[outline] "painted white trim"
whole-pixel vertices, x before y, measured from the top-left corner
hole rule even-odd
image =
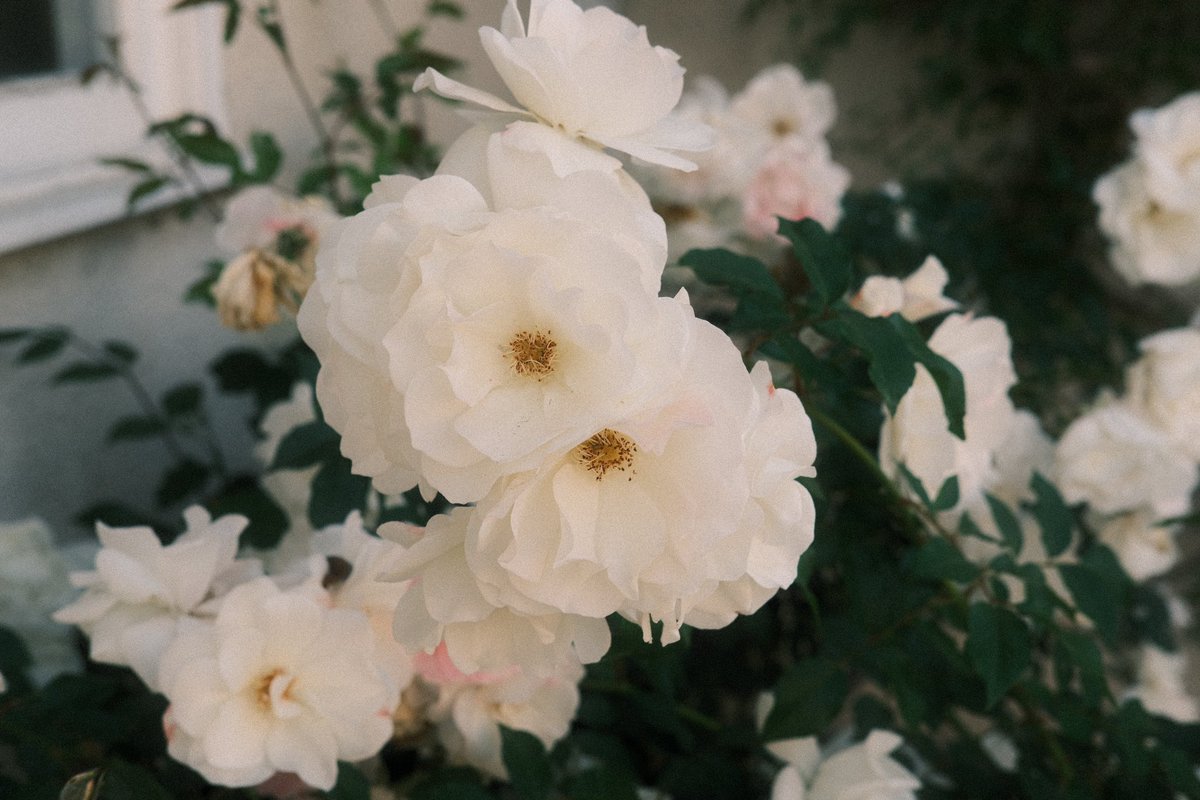
[[[6,252],[118,219],[125,214],[125,197],[136,179],[123,169],[98,165],[98,159],[109,156],[138,158],[159,167],[169,160],[159,145],[145,140],[145,125],[127,93],[104,76],[83,87],[73,78],[47,78],[0,84],[0,252]],[[222,63],[221,10],[211,5],[169,14],[173,0],[112,0],[111,21],[121,40],[122,59],[143,90],[143,99],[154,119],[168,118],[189,110],[201,113],[225,128],[226,112]],[[218,187],[220,170],[203,171],[206,186]],[[179,197],[164,192],[151,205],[163,205]]]

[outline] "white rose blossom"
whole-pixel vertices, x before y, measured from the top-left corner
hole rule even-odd
[[[1172,568],[1178,559],[1179,553],[1175,539],[1177,531],[1176,526],[1164,526],[1157,524],[1156,516],[1148,509],[1139,509],[1095,522],[1098,538],[1115,553],[1123,569],[1136,581],[1143,581],[1166,572]]]
[[[1194,460],[1200,463],[1200,328],[1192,327],[1163,331],[1143,340],[1138,344],[1143,356],[1126,371],[1126,401],[1139,409],[1169,436],[1174,444]]]
[[[881,276],[868,277],[850,301],[851,306],[867,316],[884,317],[897,313],[910,322],[916,322],[957,308],[958,304],[943,295],[949,277],[939,259],[932,255],[927,257],[920,267],[905,279]]]
[[[674,642],[693,607],[711,600],[710,615],[725,615],[738,604],[732,597],[714,598],[714,592],[748,577],[762,587],[779,587],[795,578],[795,559],[811,540],[813,522],[806,492],[793,479],[813,474],[810,424],[792,393],[762,385],[762,395],[780,394],[778,405],[761,397],[728,337],[707,323],[693,319],[691,349],[682,383],[670,393],[667,405],[584,436],[572,450],[544,463],[537,471],[508,478],[481,502],[467,534],[467,555],[473,572],[500,592],[499,600],[521,613],[536,614],[544,605],[581,616],[602,617],[617,611],[641,624],[649,641],[651,619],[663,622],[662,642]],[[769,441],[771,434],[758,435],[759,421],[773,432],[789,425],[793,434]],[[746,584],[726,587],[731,592],[751,591],[754,608],[766,601]],[[779,556],[778,563],[769,563],[768,552]]]
[[[555,673],[547,677],[530,677],[514,666],[500,671],[463,674],[449,658],[444,647],[440,647],[431,655],[419,654],[415,661],[420,678],[435,690],[436,695],[426,711],[451,762],[468,764],[501,779],[508,778],[502,757],[500,725],[533,734],[549,749],[568,732],[579,704],[578,684],[585,673],[578,661],[568,660],[560,663]]]
[[[726,126],[737,129],[738,137],[759,154],[786,140],[797,139],[812,142],[822,141],[835,121],[837,112],[835,99],[831,87],[822,81],[809,81],[791,64],[778,64],[760,71],[731,101]]]
[[[379,663],[374,634],[364,613],[326,606],[306,592],[284,592],[267,577],[237,586],[225,596],[214,621],[189,620],[162,658],[162,691],[171,703],[165,721],[169,753],[214,782],[234,786],[256,785],[277,772],[295,772],[306,784],[328,791],[336,781],[338,760],[360,760],[375,754],[393,733],[392,718],[399,692],[387,670]]]
[[[930,373],[920,364],[913,384],[901,399],[895,414],[886,417],[880,436],[880,464],[891,477],[899,477],[899,465],[903,463],[931,495],[937,493],[945,481],[954,475],[958,478],[960,498],[956,508],[972,507],[980,501],[983,491],[996,480],[996,452],[1008,436],[1016,414],[1008,393],[1016,378],[1010,357],[1011,341],[1003,322],[995,318],[955,314],[946,318],[929,338],[930,349],[952,362],[962,373],[966,393],[965,440],[950,433],[940,393]]]
[[[317,196],[298,198],[266,186],[254,186],[241,190],[226,203],[224,217],[216,232],[217,243],[231,256],[253,249],[260,249],[276,252],[280,234],[293,231],[304,238],[302,251],[294,256],[286,256],[311,274],[312,262],[322,229],[339,217],[325,198]]]
[[[158,689],[159,659],[174,637],[181,620],[190,616],[211,616],[215,609],[212,601],[230,588],[261,573],[261,565],[255,560],[236,560],[238,537],[249,521],[238,515],[227,515],[214,520],[198,505],[185,510],[186,531],[166,547],[149,527],[110,528],[99,522],[96,527],[101,547],[95,558],[95,571],[71,572],[71,583],[86,590],[80,598],[53,614],[56,621],[79,626],[90,639],[90,655],[96,661],[130,666],[151,689]]]
[[[521,614],[490,599],[499,596],[496,588],[480,582],[468,566],[465,548],[467,528],[471,521],[471,509],[459,508],[433,518],[419,537],[407,526],[391,523],[381,527],[381,535],[406,542],[405,552],[392,562],[393,571],[386,578],[409,581],[400,587],[403,595],[394,606],[394,639],[416,652],[431,654],[441,648],[454,666],[463,673],[492,672],[518,665],[527,676],[548,677],[556,673],[564,661],[576,660],[588,664],[599,660],[610,647],[610,633],[606,620],[566,614],[549,605],[537,610],[542,613]]]
[[[1200,92],[1191,92],[1177,98],[1161,108],[1139,110],[1130,117],[1130,126],[1135,134],[1135,157],[1144,166],[1146,183],[1150,194],[1165,207],[1174,210],[1200,212]]]
[[[711,146],[711,130],[675,119],[670,113],[681,97],[684,71],[674,51],[649,45],[644,28],[602,6],[584,11],[570,0],[531,0],[528,24],[522,18],[515,0],[509,0],[502,15],[500,31],[486,26],[479,31],[484,50],[521,108],[480,90],[473,89],[428,68],[413,86],[418,91],[428,87],[442,96],[471,103],[510,119],[532,119],[589,143],[629,154],[644,161],[686,170],[696,165],[670,151],[699,151]]]
[[[1125,693],[1125,697],[1139,700],[1146,710],[1184,724],[1200,722],[1200,704],[1187,691],[1185,681],[1188,671],[1188,660],[1186,654],[1168,652],[1153,646],[1144,646],[1139,654],[1137,672],[1138,683]]]
[[[1168,436],[1128,402],[1108,398],[1071,424],[1059,440],[1056,456],[1058,484],[1065,499],[1071,503],[1087,502],[1095,512],[1114,514],[1145,507],[1160,519],[1180,515],[1190,508],[1190,497],[1197,479],[1197,463],[1175,446]]]
[[[677,303],[650,295],[645,265],[604,232],[576,218],[545,207],[491,212],[471,184],[450,175],[410,184],[401,202],[376,204],[331,233],[332,248],[321,252],[317,283],[301,313],[300,329],[323,363],[316,387],[329,423],[343,434],[343,452],[386,493],[407,490],[420,478],[456,503],[478,500],[502,475],[535,467],[548,453],[567,448],[610,416],[628,414],[650,401],[672,372],[687,326]],[[661,263],[651,279],[656,286]]]
[[[891,731],[873,730],[864,741],[823,755],[815,736],[770,742],[766,748],[785,763],[773,782],[771,800],[891,800],[916,800],[916,792],[921,786],[920,780],[889,755],[903,744],[901,737]]]
[[[778,217],[793,220],[808,218],[814,219],[827,229],[834,229],[841,216],[841,198],[851,181],[849,171],[833,161],[827,144],[822,141],[812,142],[800,139],[788,139],[768,151],[742,193],[743,231],[753,239],[765,239],[777,236]]]

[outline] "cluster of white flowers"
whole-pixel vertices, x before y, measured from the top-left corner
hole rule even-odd
[[[338,218],[326,199],[317,196],[295,198],[267,186],[255,186],[241,191],[226,204],[224,221],[216,231],[217,243],[231,258],[211,289],[222,323],[237,330],[255,330],[280,322],[280,306],[294,313],[311,284],[321,228]]]
[[[1183,95],[1160,109],[1145,109],[1135,112],[1129,121],[1135,136],[1133,157],[1105,175],[1094,185],[1093,196],[1100,208],[1099,225],[1111,242],[1110,258],[1114,267],[1130,284],[1158,284],[1168,286],[1182,286],[1200,281],[1200,92]]]
[[[831,229],[841,218],[841,198],[851,182],[848,170],[833,161],[826,136],[837,115],[832,89],[823,82],[806,80],[792,65],[780,64],[763,70],[732,98],[716,80],[706,76],[696,80],[682,99],[678,113],[685,118],[711,126],[716,132],[716,147],[695,157],[699,169],[686,174],[660,169],[639,170],[657,207],[668,223],[672,262],[689,249],[774,242],[778,216],[790,219],[812,218]]]
[[[1178,556],[1175,538],[1178,526],[1160,524],[1165,520],[1187,514],[1200,476],[1200,442],[1197,410],[1200,406],[1200,328],[1181,328],[1158,333],[1140,342],[1141,357],[1127,369],[1125,395],[1105,394],[1093,408],[1071,424],[1058,443],[1056,455],[1058,483],[1067,501],[1087,503],[1092,521],[1101,539],[1114,550],[1126,571],[1138,581],[1164,573],[1174,565]]]

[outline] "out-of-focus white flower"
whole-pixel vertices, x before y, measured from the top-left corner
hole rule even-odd
[[[429,87],[444,97],[465,101],[512,118],[532,118],[577,138],[654,163],[689,170],[695,165],[670,151],[699,151],[711,145],[711,131],[701,125],[682,121],[670,115],[681,97],[684,71],[675,52],[649,44],[644,28],[602,6],[584,11],[570,0],[531,0],[528,24],[522,19],[515,0],[509,0],[502,16],[500,31],[486,26],[479,31],[483,48],[521,108],[429,69],[413,84],[416,91]]]
[[[548,677],[556,673],[564,659],[592,663],[600,659],[610,646],[610,633],[606,620],[562,613],[550,605],[537,610],[542,613],[519,614],[488,598],[497,596],[496,588],[480,582],[469,567],[465,550],[467,528],[471,523],[471,509],[459,508],[431,519],[423,534],[392,562],[394,571],[388,577],[396,581],[411,578],[403,595],[393,606],[395,639],[410,649],[431,654],[440,647],[458,670],[467,673],[502,671],[516,664],[526,676]],[[381,527],[381,534],[403,540],[410,535],[394,523]],[[404,590],[406,584],[391,584]]]
[[[499,672],[464,675],[456,668],[442,646],[431,655],[419,654],[415,660],[419,676],[437,690],[437,697],[426,711],[451,762],[467,764],[502,779],[508,778],[502,757],[500,725],[533,734],[549,749],[567,733],[579,704],[578,683],[585,673],[577,661],[563,661],[554,675],[540,679],[528,677],[515,667]]]
[[[829,85],[820,81],[807,81],[795,67],[789,64],[778,64],[762,70],[730,101],[728,127],[735,128],[745,144],[761,153],[791,138],[812,142],[822,141],[835,120],[837,111],[833,93]]]
[[[307,272],[311,274],[312,261],[323,227],[336,220],[338,216],[326,199],[319,196],[295,197],[268,186],[253,186],[240,191],[226,203],[223,222],[217,227],[216,238],[219,246],[229,254],[234,255],[253,249],[267,250],[307,268]],[[296,236],[293,242],[284,241],[281,249],[281,236]]]
[[[1190,283],[1200,277],[1200,210],[1180,210],[1168,208],[1148,193],[1146,168],[1141,162],[1133,161],[1121,165],[1100,178],[1093,188],[1093,199],[1100,208],[1099,225],[1110,241],[1110,259],[1117,272],[1131,284],[1136,285],[1147,283],[1176,286]]]
[[[398,689],[376,658],[374,634],[364,614],[340,608],[328,608],[305,592],[282,592],[268,577],[237,586],[224,597],[214,622],[190,620],[162,657],[162,691],[171,702],[167,727],[169,753],[214,782],[238,786],[259,784],[278,771],[296,773],[306,784],[328,791],[336,781],[338,760],[359,760],[374,755],[392,734],[392,713],[398,701]]]
[[[850,301],[851,306],[867,316],[888,316],[896,312],[912,323],[957,308],[958,304],[943,295],[949,277],[939,260],[933,255],[927,257],[920,267],[905,279],[877,276],[868,277],[858,292]]]
[[[1128,369],[1126,379],[1126,401],[1138,408],[1170,437],[1177,447],[1200,463],[1200,328],[1183,328],[1160,332],[1143,340],[1138,344],[1143,356]]]
[[[1200,721],[1200,707],[1195,698],[1188,694],[1185,684],[1188,666],[1187,657],[1181,653],[1171,653],[1152,646],[1141,648],[1137,671],[1138,683],[1127,692],[1125,697],[1138,699],[1147,710],[1181,723],[1192,723]]]
[[[96,661],[130,666],[149,687],[157,690],[159,665],[162,654],[175,636],[180,621],[187,616],[215,613],[209,601],[261,571],[259,561],[235,561],[239,535],[248,523],[245,517],[230,514],[214,521],[199,505],[185,510],[186,531],[166,547],[148,527],[110,528],[99,522],[96,529],[102,547],[95,557],[95,571],[71,572],[71,584],[87,590],[79,599],[54,614],[55,621],[78,625],[90,639],[91,657]]]
[[[808,141],[800,139],[787,139],[768,152],[742,194],[743,226],[745,233],[756,240],[775,236],[778,225],[777,217],[793,220],[811,218],[831,230],[841,217],[841,197],[850,184],[850,174],[846,169],[832,160],[828,146],[822,141]]]
[[[52,531],[42,519],[30,518],[25,520],[0,524],[0,623],[17,633],[29,649],[32,662],[29,672],[34,683],[41,685],[60,673],[78,671],[82,666],[71,629],[53,621],[52,614],[73,597],[66,561],[55,545]]]
[[[782,563],[762,572],[750,556],[757,537],[740,528],[744,520],[759,513],[768,527],[783,518],[810,522],[803,511],[803,499],[780,485],[802,474],[812,474],[811,463],[797,463],[808,455],[801,432],[773,452],[753,428],[762,414],[754,385],[729,338],[706,322],[692,319],[693,341],[681,384],[673,389],[664,407],[599,430],[562,456],[550,460],[534,473],[513,476],[481,502],[467,540],[468,559],[475,574],[502,593],[498,600],[524,614],[545,606],[584,616],[603,617],[616,611],[641,623],[649,640],[651,619],[663,621],[663,643],[675,642],[692,606],[711,595],[723,581],[735,582],[747,575],[771,585],[795,565]],[[798,432],[809,426],[798,403],[788,403],[768,408],[763,425],[775,430],[777,412]],[[748,446],[769,465],[753,475]],[[765,552],[778,541],[769,531],[756,541]],[[760,488],[762,506],[747,508]],[[811,531],[789,532],[807,540]]]
[[[1130,125],[1136,135],[1135,156],[1144,167],[1147,189],[1155,201],[1172,210],[1200,212],[1200,92],[1192,92],[1181,96],[1159,109],[1141,109],[1130,117]]]
[[[1143,581],[1166,572],[1175,564],[1178,558],[1178,547],[1175,540],[1176,527],[1156,525],[1156,515],[1147,509],[1140,509],[1097,522],[1099,539],[1113,550],[1125,571],[1136,581]]]
[[[965,439],[960,439],[949,432],[941,396],[931,375],[919,364],[913,385],[900,401],[895,414],[887,416],[880,435],[880,464],[890,476],[899,477],[899,464],[904,464],[932,496],[951,477],[957,475],[960,495],[957,508],[976,506],[985,490],[996,480],[996,452],[1008,436],[1013,425],[1015,410],[1007,394],[1016,379],[1010,356],[1011,342],[1004,323],[995,318],[954,314],[944,319],[929,340],[930,349],[952,362],[961,371],[966,391]]]
[[[1190,496],[1197,478],[1196,462],[1179,450],[1168,436],[1128,402],[1107,400],[1073,422],[1060,438],[1056,454],[1058,485],[1068,503],[1087,502],[1093,510],[1107,515],[1145,507],[1160,519],[1184,514],[1190,506]]]
[[[903,743],[901,737],[889,731],[875,730],[862,742],[823,756],[814,737],[784,740],[767,744],[768,750],[786,762],[785,766],[776,777],[772,789],[772,800],[850,800],[856,798],[875,800],[916,800],[916,790],[922,786],[920,780],[889,755]]]
[[[300,330],[323,362],[316,389],[329,423],[343,434],[342,451],[387,494],[407,490],[420,478],[455,502],[476,501],[502,475],[535,467],[548,453],[567,448],[611,417],[631,413],[654,399],[675,370],[687,326],[678,303],[653,297],[646,284],[657,285],[661,262],[652,276],[610,233],[547,207],[490,212],[471,184],[451,175],[409,184],[402,201],[377,204],[330,232],[330,247],[321,251],[317,282],[300,315]]]
[[[311,273],[304,272],[298,265],[275,254],[259,249],[252,249],[238,256],[226,265],[211,289],[222,324],[237,330],[257,330],[280,322],[280,306],[294,313],[312,282]]]
[[[319,467],[273,470],[269,469],[284,438],[293,430],[316,420],[312,389],[306,382],[297,382],[288,400],[277,403],[268,408],[260,423],[263,439],[255,446],[255,456],[266,471],[260,479],[264,488],[284,511],[289,520],[289,529],[279,547],[262,555],[268,566],[285,566],[288,562],[306,558],[310,551],[311,526],[309,522],[308,513],[312,481]]]

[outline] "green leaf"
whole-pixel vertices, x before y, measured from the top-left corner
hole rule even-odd
[[[934,580],[948,580],[960,583],[968,583],[977,577],[979,570],[975,565],[966,560],[956,547],[943,538],[932,538],[913,553],[908,567],[918,576]]]
[[[207,466],[193,460],[185,460],[166,472],[156,491],[156,501],[161,507],[166,507],[198,494],[207,483],[210,471]]]
[[[1104,639],[1112,645],[1117,639],[1121,611],[1127,602],[1129,587],[1128,579],[1111,550],[1101,544],[1093,544],[1081,557],[1078,564],[1061,564],[1059,571],[1074,600],[1077,609],[1091,619]]]
[[[152,176],[138,183],[130,189],[126,202],[127,211],[132,211],[137,204],[143,199],[155,193],[173,182],[170,178],[162,176]]]
[[[172,800],[172,794],[159,783],[153,774],[144,768],[118,760],[114,760],[105,765],[98,800]]]
[[[910,489],[920,502],[927,508],[931,506],[932,502],[925,487],[920,479],[908,469],[906,465],[898,462],[897,466],[901,475]]]
[[[934,381],[941,396],[948,423],[948,430],[960,439],[965,439],[964,425],[966,406],[965,385],[960,370],[951,362],[931,349],[916,327],[898,314],[894,314],[886,319],[904,341],[915,361],[925,367]]]
[[[189,286],[184,295],[183,300],[188,303],[197,303],[205,305],[215,309],[216,301],[212,293],[212,288],[219,278],[225,266],[224,262],[217,260],[206,262],[204,275]]]
[[[1059,630],[1056,638],[1055,661],[1062,666],[1068,675],[1073,671],[1078,671],[1084,698],[1093,706],[1097,706],[1102,699],[1110,696],[1101,651],[1092,637],[1084,633],[1068,630]]]
[[[203,163],[227,167],[235,174],[241,174],[241,161],[237,150],[232,144],[215,134],[206,133],[204,134],[177,134],[174,138],[176,142],[184,152]]]
[[[509,775],[509,779],[518,796],[524,800],[543,800],[549,796],[553,788],[553,774],[551,765],[544,746],[538,738],[530,733],[500,726],[503,761]]]
[[[102,786],[104,775],[104,768],[94,768],[85,772],[76,775],[67,781],[59,795],[59,800],[98,800]]]
[[[790,221],[780,218],[778,232],[790,241],[795,255],[810,281],[814,292],[822,307],[827,307],[844,296],[849,290],[852,278],[852,265],[849,257],[842,245],[816,221],[809,219]]]
[[[1035,472],[1030,483],[1035,495],[1035,500],[1029,507],[1038,522],[1047,553],[1051,557],[1059,556],[1071,545],[1074,520],[1073,515],[1055,486],[1039,473]]]
[[[311,523],[317,527],[343,523],[350,511],[363,509],[370,486],[369,478],[352,474],[349,460],[339,456],[325,462],[314,478],[308,512]]]
[[[30,689],[26,673],[28,669],[32,664],[32,658],[26,644],[15,632],[4,626],[0,626],[0,674],[4,675],[9,684],[9,692]]]
[[[584,770],[571,778],[567,795],[572,800],[639,800],[635,782],[630,776],[605,766]]]
[[[125,342],[113,340],[103,342],[103,347],[104,351],[117,360],[127,365],[134,363],[138,357],[138,351],[131,345]]]
[[[17,357],[17,362],[23,364],[35,363],[49,359],[58,354],[65,346],[69,338],[68,334],[65,330],[57,329],[36,332],[33,337],[33,341],[28,344]]]
[[[1031,663],[1032,641],[1026,625],[1019,617],[1005,609],[982,602],[975,602],[970,607],[965,654],[985,682],[988,708],[992,708],[1020,678]]]
[[[134,159],[119,157],[99,158],[99,163],[109,166],[119,167],[134,172],[145,174],[149,174],[152,170],[151,166],[145,162]]]
[[[24,328],[6,328],[0,330],[0,345],[20,340],[32,333],[32,329]]]
[[[1018,519],[1013,511],[1002,501],[988,493],[985,497],[1005,547],[1015,555],[1020,553],[1023,547],[1023,533]]]
[[[161,418],[154,416],[128,416],[117,420],[110,429],[107,435],[107,441],[135,440],[147,438],[159,435],[168,428],[167,422]]]
[[[123,527],[144,526],[152,528],[159,528],[158,522],[138,509],[123,504],[110,502],[103,502],[88,507],[73,517],[75,521],[86,528],[92,529],[98,521],[110,527]]]
[[[872,382],[880,392],[886,406],[891,413],[895,413],[899,402],[911,386],[915,377],[915,361],[910,348],[886,318],[868,317],[844,305],[837,306],[837,316],[832,320],[817,324],[817,330],[822,334],[848,342],[864,353],[869,363],[868,374]]]
[[[1023,582],[1025,587],[1025,598],[1018,607],[1021,612],[1032,619],[1044,624],[1049,623],[1055,607],[1063,603],[1048,586],[1043,569],[1035,564],[1024,564],[1017,567],[1017,574]]]
[[[268,183],[277,175],[283,160],[283,153],[274,136],[269,133],[256,131],[250,135],[250,147],[254,157],[254,169],[245,176],[246,182],[259,183]]]
[[[950,476],[943,484],[939,491],[937,496],[933,501],[930,507],[931,510],[937,512],[949,510],[955,506],[959,501],[960,497],[958,476]]]
[[[282,538],[290,524],[287,514],[278,505],[252,477],[241,476],[228,483],[213,497],[206,502],[206,507],[214,517],[229,514],[240,514],[250,521],[240,536],[241,545],[264,549],[275,547]]]
[[[111,364],[81,361],[67,365],[56,373],[51,379],[54,384],[96,381],[120,376],[120,370]]]
[[[347,762],[338,762],[338,771],[336,783],[333,788],[326,792],[326,797],[330,800],[370,800],[370,783],[360,770]]]
[[[736,254],[724,249],[689,250],[679,261],[681,265],[691,268],[700,279],[709,284],[726,287],[738,301],[738,309],[729,327],[739,330],[772,330],[786,324],[789,318],[786,308],[786,299],[781,288],[771,275],[766,265],[757,259]]]
[[[203,397],[203,391],[201,385],[194,383],[184,383],[170,389],[162,396],[162,406],[168,417],[177,418],[194,414],[199,410]]]
[[[825,731],[832,720],[841,710],[849,691],[849,683],[846,675],[835,662],[817,657],[800,661],[784,674],[775,688],[775,702],[763,726],[762,735],[764,741],[818,734]]]
[[[268,37],[282,53],[287,53],[287,46],[282,27],[275,9],[270,6],[264,5],[257,8],[257,21],[260,27]]]
[[[464,19],[464,12],[462,8],[458,3],[447,0],[430,0],[425,13],[430,17],[443,16],[458,20]]]
[[[340,437],[327,423],[315,421],[293,429],[286,434],[280,443],[270,467],[271,470],[304,468],[337,457]]]

